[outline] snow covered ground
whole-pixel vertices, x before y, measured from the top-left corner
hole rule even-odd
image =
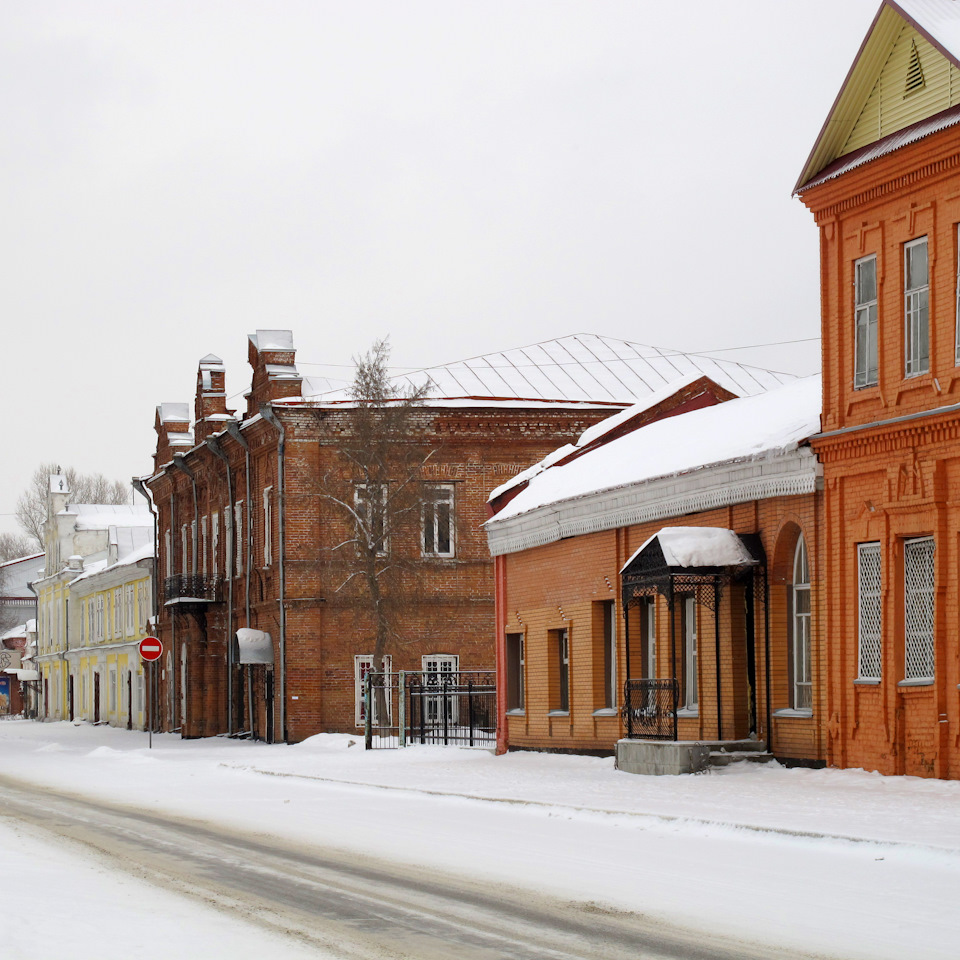
[[[270,746],[218,739],[189,741],[158,735],[149,751],[145,734],[83,724],[0,722],[0,772],[8,776],[118,802],[437,869],[468,873],[491,882],[627,909],[670,922],[850,960],[935,960],[956,957],[960,929],[960,783],[885,777],[860,771],[788,770],[776,765],[738,765],[699,776],[644,778],[615,771],[612,760],[525,753],[496,758],[487,752],[427,747],[365,752],[360,738],[324,734],[295,746]],[[52,882],[84,891],[103,889],[104,897],[57,898],[65,933],[74,913],[92,927],[114,924],[113,897],[122,895],[124,922],[137,927],[139,894],[107,873],[104,866],[15,829],[0,819],[0,844],[27,889],[49,889]],[[160,891],[179,934],[197,927],[211,944],[204,957],[302,957],[302,947],[264,947],[268,934],[233,930],[239,948],[217,930],[223,919],[191,901]],[[161,941],[135,957],[187,956]],[[36,956],[25,939],[19,957]]]

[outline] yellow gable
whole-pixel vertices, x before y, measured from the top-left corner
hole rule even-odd
[[[878,14],[850,71],[798,182],[799,189],[835,160],[960,103],[960,69],[955,58],[930,33],[925,34],[901,14],[898,4],[885,3]]]

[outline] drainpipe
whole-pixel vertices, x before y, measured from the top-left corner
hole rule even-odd
[[[40,652],[40,632],[39,628],[40,612],[40,600],[38,592],[35,588],[33,581],[28,581],[27,586],[37,599],[36,636],[36,657],[39,658]],[[36,715],[34,719],[40,721],[39,709],[43,687],[42,670],[38,669],[38,678],[36,692]],[[40,665],[35,658],[35,664],[39,669]]]
[[[234,666],[233,658],[234,646],[233,607],[233,582],[232,571],[225,571],[228,591],[227,608],[227,635],[226,639],[228,676],[227,681],[227,717],[228,735],[232,735],[234,731],[233,702]],[[224,462],[226,470],[228,493],[228,501],[232,510],[233,496],[232,473],[230,461],[223,449],[218,438],[210,437],[205,441],[208,447],[214,455]]]
[[[251,569],[252,559],[252,535],[250,485],[250,457],[249,444],[243,436],[236,422],[228,422],[226,427],[228,434],[244,449],[245,467],[246,526],[246,539],[247,555],[245,569],[245,626],[251,628],[250,599]]]
[[[278,558],[280,633],[278,647],[280,666],[280,725],[284,742],[288,742],[286,696],[286,648],[285,545],[285,487],[284,474],[285,432],[271,405],[265,403],[260,405],[260,415],[278,431],[277,459],[278,463],[278,526],[279,554]]]
[[[170,607],[171,653],[171,677],[168,681],[175,697],[176,691],[177,668],[178,660],[176,645],[176,616],[175,607]],[[177,520],[174,494],[170,493],[169,501],[171,538],[170,548],[171,552],[175,556],[177,552],[174,548]],[[173,710],[170,714],[171,722],[171,732],[175,732],[173,725]],[[176,564],[171,563],[171,569],[175,568]],[[158,722],[158,726],[163,725]]]
[[[159,599],[158,580],[159,571],[158,566],[159,549],[158,532],[158,512],[151,496],[141,478],[133,477],[132,482],[134,489],[142,495],[146,500],[153,516],[154,560],[152,567],[152,587],[153,593],[151,607],[151,614],[156,625],[159,617],[158,603]]]
[[[250,455],[249,444],[243,436],[236,422],[227,422],[227,430],[230,435],[244,449],[245,475],[246,525],[245,600],[245,626],[251,628],[251,576],[253,549],[251,492],[250,487]],[[253,667],[248,663],[246,671],[246,686],[248,713],[251,740],[255,738],[253,676]]]

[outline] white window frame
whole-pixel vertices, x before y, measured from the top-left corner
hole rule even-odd
[[[508,701],[507,712],[521,714],[525,711],[525,634],[521,631],[509,631],[505,631],[505,649],[508,675],[507,684],[509,697],[511,687],[515,688],[516,694],[516,701],[511,706]],[[511,650],[512,642],[510,638],[515,638],[516,646],[516,657]],[[513,675],[511,684],[511,674]]]
[[[928,238],[924,236],[904,244],[904,301],[905,377],[913,377],[929,372],[930,366],[929,351],[929,253]],[[912,275],[911,264],[912,251],[924,246],[927,265],[922,282],[917,282]]]
[[[205,515],[201,517],[200,526],[201,558],[201,572],[203,577],[206,577],[208,573],[208,538],[207,534],[208,528],[208,517]]]
[[[854,379],[854,389],[861,389],[877,385],[878,381],[878,308],[877,255],[873,254],[855,261],[854,267],[855,314]],[[872,265],[873,279],[873,298],[867,298],[863,273]]]
[[[374,547],[376,556],[383,557],[389,555],[389,536],[387,520],[387,509],[388,489],[386,484],[357,484],[354,489],[354,505],[357,518],[357,536],[365,539],[365,548]],[[379,536],[377,529],[370,529],[370,519],[367,505],[372,501],[367,490],[378,489],[380,493],[381,508]]]
[[[131,583],[124,586],[125,596],[125,635],[132,636],[135,629],[135,585]]]
[[[243,501],[239,500],[234,503],[233,512],[234,552],[234,576],[241,577],[243,570]]]
[[[164,534],[165,560],[165,576],[168,578],[173,576],[173,566],[172,539],[171,530],[167,528]]]
[[[262,494],[263,508],[263,563],[264,567],[271,567],[273,558],[272,555],[272,535],[273,531],[272,514],[272,495],[273,487],[269,486],[264,489]]]
[[[190,523],[191,537],[191,549],[192,553],[191,562],[191,573],[195,576],[198,572],[199,567],[198,560],[198,535],[197,522],[194,518]]]
[[[188,539],[188,535],[189,525],[185,523],[181,525],[181,565],[180,570],[181,574],[185,575],[189,572]]]
[[[881,546],[879,542],[866,542],[857,545],[858,587],[858,680],[878,681],[882,680],[882,588],[883,568]],[[874,565],[877,571],[876,584],[871,583],[871,569]],[[871,622],[876,624],[875,630],[870,628]]]
[[[451,654],[429,654],[421,656],[421,665],[424,688],[431,684],[430,675],[459,674],[459,655]],[[442,711],[441,706],[442,696],[424,697],[422,708],[424,712],[424,722],[429,725],[435,725],[442,724]],[[452,694],[447,696],[449,723],[454,724],[458,723],[458,698]]]
[[[104,598],[102,594],[98,594],[96,598],[96,611],[95,634],[95,638],[97,642],[103,641],[104,637]]]
[[[219,569],[219,545],[220,539],[219,512],[213,512],[211,516],[211,573],[214,578],[218,577]]]
[[[935,544],[933,536],[925,536],[904,541],[904,587],[905,651],[904,680],[910,682],[932,682],[935,675]],[[922,556],[928,549],[931,555],[930,560],[931,578],[929,583],[918,584],[911,581],[911,568],[919,563]],[[911,618],[915,621],[922,617],[929,622],[919,627],[911,624]],[[923,647],[928,648],[929,656],[922,656]],[[929,607],[929,616],[924,616],[924,605]]]
[[[367,673],[372,671],[373,659],[373,654],[354,655],[355,716],[355,725],[359,727],[365,727],[365,714],[366,708],[364,682]],[[392,656],[388,654],[382,657],[382,670],[387,676],[386,688],[387,724],[392,723],[392,687],[393,683]],[[380,725],[378,716],[375,711],[372,721],[372,726]]]
[[[792,700],[791,705],[794,710],[812,713],[812,653],[811,649],[812,599],[808,553],[804,537],[800,535],[794,553],[792,592],[792,629],[791,633],[792,649]]]
[[[421,548],[423,557],[434,557],[451,558],[455,556],[456,549],[455,538],[455,485],[450,483],[427,484],[424,491],[424,501],[422,509]],[[441,549],[440,543],[443,524],[443,510],[437,508],[446,506],[446,549]]]
[[[109,695],[109,714],[116,714],[118,704],[117,691],[118,673],[115,666],[111,666],[108,675],[108,680],[110,688]]]

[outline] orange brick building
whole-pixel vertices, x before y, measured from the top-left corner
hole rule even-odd
[[[633,720],[645,721],[652,713],[654,691],[676,683],[676,727],[664,736],[683,741],[764,740],[777,757],[818,764],[825,760],[822,727],[825,688],[821,581],[822,500],[819,465],[806,439],[820,428],[820,379],[811,378],[750,398],[730,399],[702,379],[610,419],[493,494],[487,534],[496,565],[499,690],[501,694],[500,746],[611,754]],[[641,685],[639,701],[626,686]]]
[[[952,0],[902,0],[881,6],[801,175],[796,191],[817,220],[821,243],[823,366],[823,431],[812,443],[823,464],[825,491],[823,575],[826,591],[827,760],[834,765],[925,776],[960,778],[960,648],[958,644],[960,527],[960,73],[960,5]]]
[[[323,731],[356,731],[362,724],[362,677],[372,662],[372,626],[362,603],[344,585],[348,577],[334,549],[352,536],[344,516],[325,509],[320,484],[325,476],[351,472],[340,445],[351,429],[347,394],[320,389],[299,375],[290,331],[259,331],[248,340],[252,382],[245,409],[238,417],[226,408],[225,370],[216,356],[205,357],[199,364],[194,411],[180,403],[157,407],[155,470],[146,480],[158,512],[159,635],[164,645],[160,695],[162,727],[193,737],[242,732],[266,739],[296,741]],[[703,367],[720,380],[755,390],[778,384],[778,375],[735,364],[698,360],[596,336],[580,335],[420,372],[434,386],[418,416],[418,441],[432,448],[426,478],[444,501],[418,535],[391,537],[388,549],[418,562],[417,593],[398,623],[403,640],[392,645],[382,667],[389,672],[428,669],[441,661],[463,671],[494,667],[493,564],[481,529],[489,491],[614,411]],[[443,534],[435,523],[443,510],[450,521]]]

